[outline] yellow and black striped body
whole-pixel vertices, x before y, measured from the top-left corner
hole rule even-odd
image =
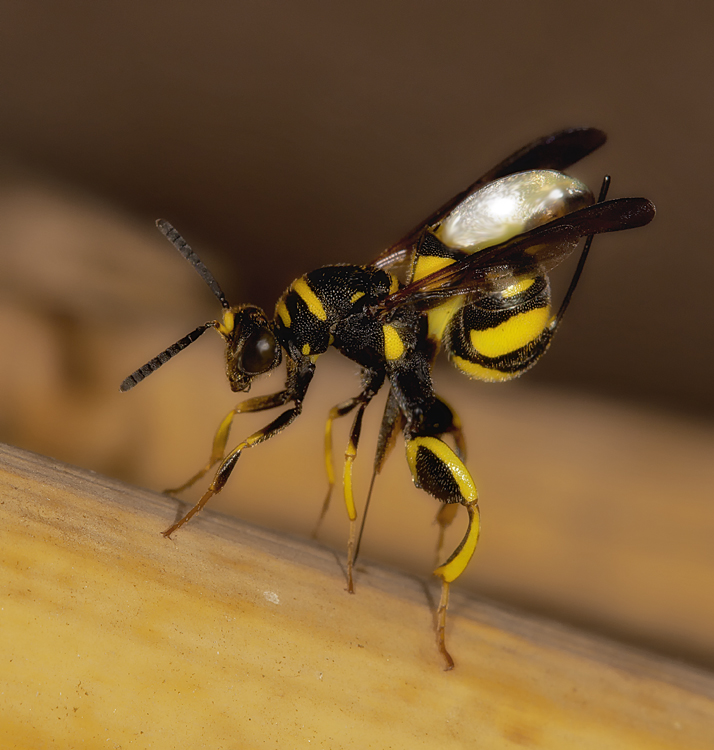
[[[520,375],[532,366],[547,349],[552,338],[554,318],[551,312],[550,284],[547,275],[534,271],[513,277],[506,285],[501,277],[498,289],[489,289],[487,280],[476,295],[452,297],[427,312],[429,335],[436,346],[443,345],[452,363],[471,378],[489,382],[505,381]],[[464,251],[448,247],[433,234],[427,234],[416,252],[413,265],[413,280],[417,281],[463,257]]]
[[[388,378],[403,415],[407,434],[434,434],[444,421],[443,409],[432,389],[431,370],[436,351],[428,334],[428,319],[410,304],[400,306],[385,318],[374,314],[373,306],[397,290],[399,283],[395,276],[368,266],[339,265],[325,267],[304,275],[293,282],[276,305],[275,330],[278,340],[293,361],[308,360],[312,362],[331,345],[375,377]]]
[[[361,367],[361,391],[330,410],[325,431],[325,454],[329,487],[322,514],[326,512],[334,479],[331,430],[334,421],[353,412],[354,416],[343,464],[344,499],[350,523],[347,562],[348,591],[353,591],[353,568],[359,546],[352,478],[365,409],[384,384],[388,393],[377,445],[372,478],[379,473],[399,431],[403,432],[407,461],[415,484],[443,503],[436,519],[443,530],[453,519],[458,504],[464,506],[469,519],[462,541],[435,573],[443,583],[437,614],[437,643],[448,669],[454,664],[445,647],[445,623],[450,584],[462,574],[473,554],[479,537],[480,521],[476,485],[464,462],[465,446],[460,423],[452,408],[434,393],[431,370],[441,346],[458,369],[476,380],[503,381],[518,376],[533,365],[547,349],[577,284],[593,235],[646,225],[654,216],[654,206],[643,198],[605,201],[607,178],[596,204],[588,187],[560,171],[604,143],[603,132],[586,128],[561,131],[522,148],[449,201],[368,265],[332,265],[298,277],[278,300],[273,319],[251,304],[231,306],[211,273],[174,228],[163,220],[157,226],[210,287],[223,309],[222,318],[202,324],[126,378],[120,388],[127,391],[210,329],[215,329],[225,340],[226,377],[233,392],[248,392],[254,379],[286,363],[284,388],[272,394],[243,400],[221,420],[207,464],[176,491],[189,487],[219,463],[212,482],[195,507],[163,533],[170,537],[224,487],[242,453],[281,432],[299,416],[320,355],[332,346]],[[572,251],[583,236],[588,238],[567,292],[556,314],[552,313],[548,272]],[[228,450],[229,433],[236,414],[281,409],[275,418]],[[394,274],[408,262],[412,264],[403,287]]]
[[[276,306],[275,326],[278,340],[293,359],[311,357],[313,361],[332,344],[346,356],[364,366],[376,366],[375,353],[379,352],[380,359],[384,349],[382,329],[367,312],[370,307],[398,289],[398,281],[393,275],[368,266],[336,265],[318,269],[296,279],[281,297]],[[355,341],[355,334],[349,337],[349,329],[357,328],[358,322],[362,324],[360,331],[361,341]]]
[[[505,381],[520,375],[532,366],[548,348],[553,334],[549,282],[546,275],[521,278],[503,291],[484,295],[475,302],[462,306],[450,320],[442,341],[452,363],[469,377],[490,382]]]
[[[334,408],[327,423],[328,467],[331,462],[330,434],[332,422],[353,410],[357,411],[345,457],[344,485],[345,499],[354,534],[356,514],[353,498],[351,468],[356,455],[363,410],[387,378],[395,410],[387,431],[398,421],[404,434],[407,461],[416,485],[446,504],[460,503],[468,509],[469,521],[464,540],[437,573],[446,583],[454,580],[465,568],[474,551],[479,533],[477,494],[475,484],[459,455],[440,438],[446,433],[460,433],[455,414],[433,391],[431,372],[438,348],[429,332],[429,318],[409,303],[398,306],[387,316],[375,315],[374,306],[400,287],[395,276],[370,266],[327,266],[309,273],[292,283],[276,305],[275,329],[277,338],[293,361],[313,361],[331,345],[363,368],[363,390],[358,396]]]

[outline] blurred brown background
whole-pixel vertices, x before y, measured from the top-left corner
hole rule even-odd
[[[595,125],[609,132],[610,144],[576,170],[596,187],[605,171],[613,174],[612,196],[644,195],[655,201],[660,214],[651,229],[600,241],[561,343],[532,377],[709,417],[714,416],[714,359],[711,352],[713,254],[708,247],[712,165],[711,46],[709,36],[714,12],[701,6],[618,3],[361,3],[72,3],[59,5],[3,2],[0,30],[1,115],[0,147],[10,157],[62,178],[144,219],[168,216],[199,246],[221,254],[221,276],[231,299],[248,299],[269,308],[287,283],[301,273],[328,261],[363,262],[494,163],[532,138],[569,125]]]
[[[177,482],[202,461],[219,416],[234,403],[222,375],[220,346],[207,337],[129,396],[115,390],[126,374],[202,321],[217,315],[217,305],[194,274],[152,227],[160,215],[176,224],[217,275],[231,301],[253,301],[269,309],[292,278],[323,263],[366,261],[497,161],[537,136],[572,125],[594,125],[609,132],[609,144],[571,171],[597,189],[604,172],[613,176],[612,197],[643,195],[654,201],[659,215],[649,228],[599,239],[554,350],[523,382],[492,390],[459,379],[451,396],[467,419],[474,468],[491,507],[480,575],[474,563],[474,589],[714,667],[711,535],[714,387],[711,227],[712,9],[702,4],[595,3],[365,2],[40,3],[0,1],[0,439],[157,488]],[[308,532],[322,502],[321,422],[331,403],[356,391],[353,369],[327,359],[321,397],[307,406],[313,428],[295,426],[297,438],[263,448],[240,468],[229,499],[243,517]],[[392,528],[412,517],[407,503],[393,524],[376,516],[371,555],[406,567],[412,554],[421,573],[428,572],[432,546],[400,552]],[[430,518],[434,508],[412,489],[403,465],[395,482]],[[529,508],[547,533],[526,559],[516,559],[538,535],[523,519]],[[327,539],[342,540],[345,532],[341,508],[328,518]],[[280,512],[253,493],[299,495]],[[651,597],[636,613],[627,611],[644,587],[652,586]],[[542,582],[573,573],[557,593]],[[647,524],[675,515],[674,528]],[[671,561],[678,551],[688,560],[681,570]],[[562,491],[563,506],[545,508]],[[261,390],[279,388],[278,374]]]

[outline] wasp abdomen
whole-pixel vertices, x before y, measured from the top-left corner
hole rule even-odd
[[[453,364],[463,372],[473,378],[488,381],[502,381],[517,377],[531,367],[546,350],[552,337],[553,317],[551,313],[549,281],[544,275],[516,281],[503,292],[485,295],[474,302],[463,306],[451,319],[442,341]]]

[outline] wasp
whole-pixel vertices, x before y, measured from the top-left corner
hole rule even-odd
[[[232,392],[248,392],[254,379],[286,363],[286,382],[279,392],[242,401],[225,416],[217,430],[209,460],[199,472],[172,493],[189,487],[219,464],[209,487],[189,512],[162,533],[167,538],[192,518],[226,483],[243,452],[275,436],[299,417],[320,356],[331,346],[361,367],[360,392],[330,410],[325,429],[325,453],[329,488],[321,515],[325,515],[334,481],[331,438],[333,421],[354,413],[344,460],[343,493],[350,525],[347,553],[347,585],[353,593],[353,572],[359,541],[352,477],[366,407],[386,383],[388,392],[374,459],[373,481],[402,431],[413,483],[443,503],[437,515],[442,538],[459,505],[465,508],[468,523],[460,544],[434,572],[443,587],[436,614],[436,641],[447,670],[455,665],[444,643],[450,585],[463,573],[474,553],[479,536],[480,518],[477,487],[464,462],[465,446],[461,425],[454,409],[435,393],[431,375],[436,356],[442,348],[454,366],[470,378],[490,382],[510,381],[532,367],[549,348],[579,281],[594,235],[644,226],[654,218],[655,208],[646,198],[605,199],[610,180],[606,176],[597,201],[586,185],[562,171],[604,144],[606,135],[593,127],[564,130],[537,140],[520,149],[455,196],[367,265],[331,265],[314,270],[293,281],[278,301],[272,318],[253,304],[230,305],[217,281],[178,232],[167,221],[156,222],[159,229],[201,276],[223,307],[222,318],[204,323],[125,379],[120,390],[127,391],[212,328],[225,340],[225,370]],[[549,272],[585,240],[574,275],[557,312],[552,312]],[[283,409],[271,422],[227,451],[230,428],[237,414]]]

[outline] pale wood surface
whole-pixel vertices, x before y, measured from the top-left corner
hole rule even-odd
[[[419,580],[377,567],[360,565],[357,596],[346,595],[340,557],[320,546],[279,536],[207,511],[171,542],[157,533],[173,519],[176,504],[158,495],[10,448],[0,451],[0,526],[2,530],[0,676],[0,745],[4,748],[78,747],[227,748],[295,747],[340,748],[711,748],[714,744],[714,676],[533,618],[516,615],[455,593],[448,636],[458,667],[451,673],[442,672],[433,643],[431,602]]]
[[[484,530],[475,558],[456,587],[690,661],[714,669],[714,425],[559,390],[530,388],[531,379],[496,386],[471,382],[448,367],[437,367],[434,384],[462,416],[469,450],[467,464],[479,487]],[[39,180],[0,172],[0,242],[4,263],[0,286],[0,440],[153,489],[179,485],[205,460],[217,422],[239,399],[229,391],[223,370],[221,341],[210,333],[136,390],[120,395],[118,385],[129,372],[218,311],[210,293],[151,225]],[[272,529],[307,537],[313,529],[326,490],[321,443],[328,408],[358,391],[358,368],[332,352],[322,356],[301,417],[288,431],[242,458],[229,484],[210,506]],[[436,502],[413,487],[400,440],[378,482],[362,548],[364,560],[375,560],[429,578],[434,562]],[[355,469],[355,491],[360,511],[365,496],[380,413],[379,397],[368,410]],[[346,548],[347,524],[339,487],[319,539],[340,552]],[[251,298],[251,290],[238,291],[240,280],[225,274],[203,242],[198,249],[234,299]],[[582,335],[576,321],[569,321],[553,347],[564,356],[573,356],[572,338]],[[243,415],[233,429],[235,442],[266,423],[267,415]],[[251,395],[279,390],[282,370],[256,383]],[[346,419],[335,430],[335,459],[344,451],[349,426]],[[458,517],[444,552],[455,545],[464,522]],[[623,364],[612,358],[602,365],[617,371]],[[202,486],[185,494],[186,501],[196,500]]]

